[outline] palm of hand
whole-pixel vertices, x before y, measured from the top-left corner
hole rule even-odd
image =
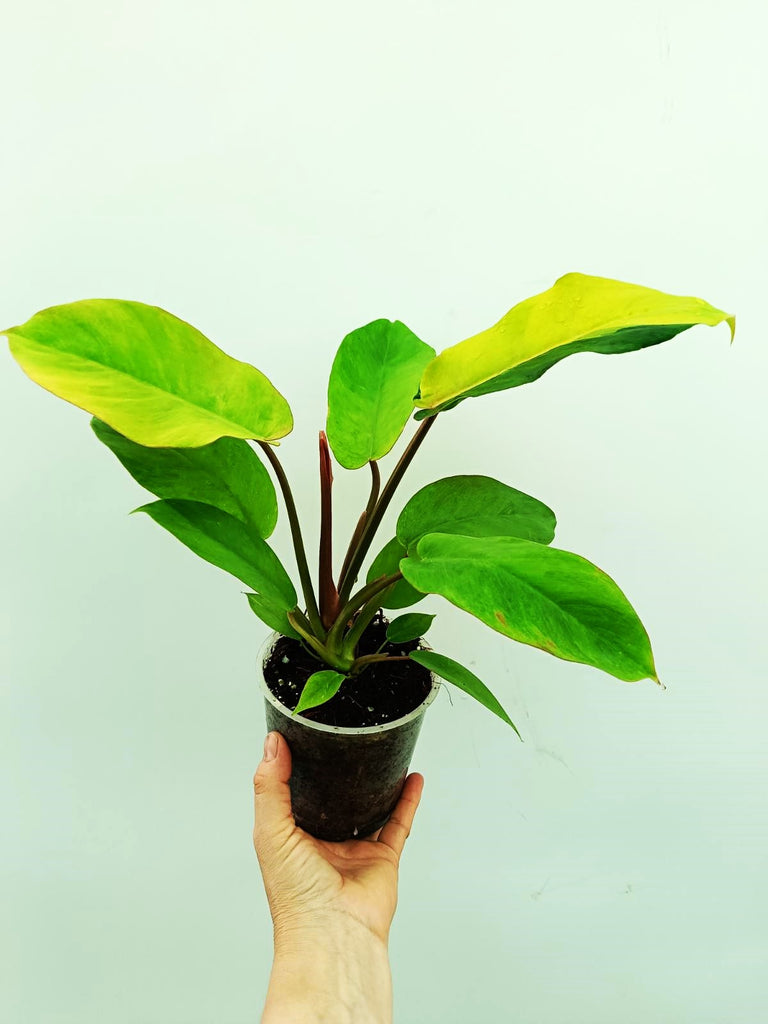
[[[295,850],[297,867],[301,862],[300,883],[305,890],[307,899],[319,909],[351,915],[382,939],[387,937],[397,902],[398,856],[387,844],[378,841],[380,830],[371,837],[333,843],[320,840],[297,828],[298,837]]]
[[[294,932],[296,926],[317,932],[332,923],[352,918],[386,943],[396,906],[399,861],[421,797],[424,779],[418,772],[407,776],[397,804],[386,824],[371,836],[339,842],[320,841],[296,825],[292,814],[289,782],[291,771],[290,751],[280,734],[276,734],[278,743],[274,758],[263,760],[254,778],[255,820],[253,838],[276,931]]]

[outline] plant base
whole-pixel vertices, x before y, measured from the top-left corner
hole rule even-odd
[[[438,693],[440,682],[413,662],[394,663],[399,666],[419,669],[421,679],[414,675],[419,700],[413,707],[413,680],[411,687],[411,710],[395,720],[373,725],[343,726],[309,719],[312,710],[294,717],[283,701],[278,682],[268,683],[265,677],[276,662],[285,670],[290,663],[282,663],[286,643],[302,648],[295,642],[273,633],[262,652],[260,682],[265,701],[267,731],[279,731],[289,744],[292,756],[291,794],[294,817],[298,825],[318,839],[340,841],[368,835],[384,825],[399,799],[426,710]],[[381,677],[376,684],[378,691],[397,692],[397,683]],[[294,688],[287,687],[294,708],[306,678]],[[342,693],[313,712],[329,709]],[[311,658],[310,673],[317,670],[318,663]],[[286,671],[278,678],[287,679],[290,674]],[[341,689],[357,681],[349,680]],[[361,695],[352,693],[354,701]]]

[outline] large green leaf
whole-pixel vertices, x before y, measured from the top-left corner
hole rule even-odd
[[[409,500],[399,516],[397,524],[397,538],[405,548],[412,551],[421,537],[429,533],[457,534],[467,536],[513,536],[546,544],[552,542],[556,521],[554,513],[540,501],[495,479],[479,475],[447,477],[427,485],[420,490]]]
[[[371,583],[383,576],[392,575],[400,571],[400,563],[407,553],[406,549],[395,537],[385,545],[373,561],[367,575],[367,583]],[[411,606],[422,600],[427,594],[417,590],[406,581],[401,579],[397,582],[382,596],[381,607],[388,609],[398,609]]]
[[[90,412],[128,438],[142,445],[178,447],[201,446],[223,436],[269,440],[280,438],[292,430],[292,417],[287,402],[259,370],[226,354],[192,326],[157,307],[133,301],[94,299],[57,306],[41,311],[24,324],[1,332],[8,335],[11,352],[29,377],[54,394]]]
[[[677,296],[633,284],[571,272],[558,280],[553,287],[514,306],[496,325],[443,351],[425,368],[415,405],[426,411],[417,414],[417,419],[454,406],[463,399],[518,386],[535,380],[561,359],[576,352],[619,353],[641,349],[667,340],[694,325],[728,323],[733,337],[736,319],[698,298]]]
[[[242,439],[223,437],[207,445],[195,448],[162,448],[139,445],[115,431],[108,425],[94,418],[91,425],[97,437],[108,447],[137,482],[160,498],[174,498],[198,501],[225,511],[252,527],[262,539],[269,537],[274,529],[277,518],[277,503],[274,485],[262,462],[248,443]]]
[[[423,369],[435,355],[434,350],[418,338],[401,322],[379,319],[349,334],[343,339],[333,363],[328,390],[327,437],[336,459],[346,469],[356,469],[385,455],[395,444],[414,408],[413,397],[417,390]]]
[[[469,694],[511,726],[520,737],[519,732],[502,706],[489,689],[477,676],[468,669],[448,657],[434,652],[422,651],[418,650],[410,653],[410,658]]]
[[[176,499],[155,501],[135,510],[147,514],[201,558],[235,576],[267,601],[273,608],[287,611],[296,607],[297,596],[292,583],[281,563],[268,544],[244,523],[225,512],[199,502]]]
[[[581,556],[512,537],[476,538],[436,534],[423,537],[414,553],[400,564],[405,578],[416,587],[440,595],[508,637],[539,648],[561,658],[598,667],[622,680],[657,679],[649,638],[644,627],[621,590],[605,573]]]

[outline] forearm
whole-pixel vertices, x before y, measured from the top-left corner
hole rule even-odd
[[[311,928],[282,933],[276,929],[274,960],[261,1024],[392,1024],[392,990],[387,944],[352,918],[344,918],[325,927],[319,922]]]

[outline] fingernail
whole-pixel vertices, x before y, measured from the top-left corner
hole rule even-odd
[[[277,736],[274,732],[270,732],[266,737],[264,747],[264,761],[270,761],[276,757],[277,751]]]

